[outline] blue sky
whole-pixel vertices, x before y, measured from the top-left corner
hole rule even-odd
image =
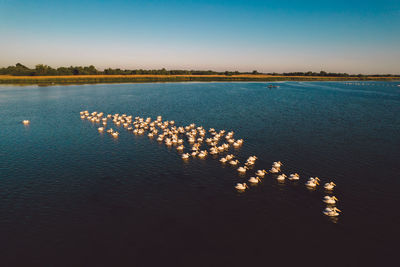
[[[265,72],[275,72],[319,70],[355,73],[400,73],[400,1],[385,0],[377,1],[288,1],[234,1],[152,1],[86,1],[0,0],[0,66],[12,65],[18,62],[31,66],[40,63],[53,66],[82,65],[92,64],[101,69],[108,67],[132,68],[203,69],[251,71],[255,69]]]

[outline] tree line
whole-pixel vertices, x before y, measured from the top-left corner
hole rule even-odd
[[[335,77],[366,77],[370,76],[379,77],[400,77],[400,75],[385,74],[375,75],[364,75],[362,74],[352,75],[345,73],[329,73],[324,71],[316,72],[300,72],[278,73],[259,73],[256,69],[251,72],[227,71],[220,72],[209,70],[167,70],[164,68],[157,70],[147,70],[139,69],[131,70],[116,68],[117,69],[108,68],[101,71],[96,69],[93,65],[87,66],[76,66],[53,68],[50,66],[42,64],[37,65],[32,69],[18,62],[15,66],[11,66],[0,68],[0,75],[27,76],[49,76],[72,75],[138,75],[142,74],[153,75],[225,75],[229,76],[243,74],[252,74],[250,75],[264,74],[278,76],[312,76]]]

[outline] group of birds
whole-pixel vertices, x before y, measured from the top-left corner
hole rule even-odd
[[[227,152],[229,148],[239,149],[245,141],[242,139],[235,139],[233,131],[227,132],[223,130],[218,131],[213,128],[207,130],[200,126],[196,127],[194,123],[187,126],[175,126],[175,121],[162,120],[162,116],[158,116],[155,121],[150,118],[133,117],[132,115],[120,114],[110,114],[106,115],[102,112],[90,112],[86,110],[80,112],[81,119],[85,119],[95,123],[100,123],[103,125],[97,128],[101,134],[105,131],[115,138],[118,138],[119,132],[111,128],[106,130],[107,126],[110,121],[117,127],[123,127],[137,135],[143,135],[146,133],[149,138],[157,138],[157,141],[164,144],[169,147],[174,147],[178,152],[182,152],[181,158],[186,161],[192,158],[205,158],[208,154],[216,156]],[[284,182],[286,178],[292,181],[296,181],[300,179],[300,175],[295,173],[288,176],[281,172],[282,162],[278,161],[273,163],[269,171],[262,169],[257,170],[254,175],[247,180],[252,184],[258,184],[265,175],[270,174],[279,182]],[[322,201],[328,205],[323,212],[327,216],[334,217],[338,216],[340,211],[335,205],[338,200],[335,196],[326,195]],[[239,166],[237,170],[239,174],[244,174],[248,171],[253,168],[258,158],[255,155],[248,157],[243,166]],[[223,164],[228,164],[235,167],[241,163],[234,154],[227,154],[218,160]],[[305,184],[307,188],[314,190],[319,185],[320,179],[317,177],[311,177]],[[329,182],[324,184],[324,188],[330,195],[337,184]],[[234,187],[239,191],[244,191],[249,188],[246,182],[242,183],[237,183]],[[189,152],[183,153],[186,144],[190,148]],[[209,137],[206,137],[208,131]],[[186,143],[183,139],[186,138]]]

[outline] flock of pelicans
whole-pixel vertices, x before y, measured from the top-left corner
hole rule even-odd
[[[182,154],[182,159],[187,160],[190,158],[205,158],[208,154],[217,155],[227,151],[231,147],[238,148],[243,145],[243,139],[234,139],[234,131],[228,132],[224,130],[217,131],[213,128],[208,130],[210,137],[206,138],[206,130],[202,127],[196,127],[195,123],[184,127],[176,127],[174,121],[163,121],[161,116],[158,116],[156,120],[152,122],[151,118],[132,117],[125,114],[110,114],[106,115],[102,112],[98,112],[80,111],[81,119],[86,119],[92,122],[102,124],[97,130],[101,133],[105,131],[115,138],[118,138],[119,132],[111,128],[106,129],[108,124],[112,122],[115,126],[121,126],[138,135],[142,135],[146,133],[149,138],[153,138],[157,137],[157,142],[162,142],[169,147],[174,146],[178,152],[183,152],[184,148],[184,139],[185,135],[190,148],[191,152]],[[274,175],[279,182],[283,182],[286,178],[292,181],[296,181],[300,179],[299,174],[295,173],[287,176],[281,172],[282,163],[279,161],[273,163],[269,171],[262,169],[256,171],[254,176],[250,177],[248,182],[252,184],[257,184],[269,173]],[[332,217],[338,216],[340,211],[336,206],[338,199],[331,195],[336,184],[332,182],[324,183],[324,188],[330,195],[326,195],[322,200],[328,206],[323,210],[323,214]],[[240,174],[244,174],[254,166],[258,158],[255,156],[251,156],[245,161],[244,166],[240,166],[236,169]],[[223,164],[229,164],[235,167],[240,163],[232,153],[218,159]],[[320,185],[320,178],[311,176],[305,184],[306,188],[315,189]],[[240,191],[245,191],[248,187],[247,183],[236,183],[235,188]],[[204,142],[208,145],[209,149],[200,149]],[[28,119],[22,122],[25,126],[30,123]]]

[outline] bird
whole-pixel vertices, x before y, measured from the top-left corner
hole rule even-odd
[[[228,160],[224,157],[219,160],[221,163],[226,163]]]
[[[237,190],[244,190],[249,187],[247,185],[246,183],[237,183],[235,187]]]
[[[267,175],[267,171],[263,170],[257,170],[256,175],[260,177],[264,177],[265,175],[266,173]]]
[[[333,190],[333,188],[337,185],[335,183],[331,182],[327,183],[325,183],[324,188],[324,189],[329,190]]]
[[[342,211],[340,210],[336,207],[326,207],[324,211],[323,210],[323,214],[324,214],[331,217],[335,217],[339,215],[339,211],[340,212]]]
[[[239,173],[246,173],[246,172],[248,168],[246,167],[240,167],[237,169]]]
[[[299,180],[299,176],[300,178],[299,174],[295,173],[296,174],[290,174],[289,178],[287,179],[292,180]]]
[[[269,172],[272,173],[279,173],[280,172],[280,168],[278,167],[279,168],[273,167],[272,167]]]
[[[279,175],[278,175],[276,179],[279,181],[284,181],[287,176],[285,174],[281,174]]]
[[[313,188],[315,188],[318,184],[319,186],[319,182],[317,182],[321,180],[317,177],[313,178],[314,177],[310,177],[308,181],[307,181],[305,185],[308,187]]]
[[[250,177],[248,181],[251,183],[255,183],[255,184],[261,181],[259,177],[255,176],[257,177]]]
[[[24,120],[21,122],[25,125],[31,124],[30,123],[30,121],[28,120]]]
[[[278,168],[280,168],[283,164],[279,161],[277,162],[273,162],[273,167]]]
[[[323,198],[323,202],[327,203],[325,204],[331,204],[329,205],[337,204],[335,203],[339,200],[334,196],[326,196]]]
[[[228,162],[230,163],[229,164],[233,166],[235,166],[240,162],[237,160],[232,160]]]

